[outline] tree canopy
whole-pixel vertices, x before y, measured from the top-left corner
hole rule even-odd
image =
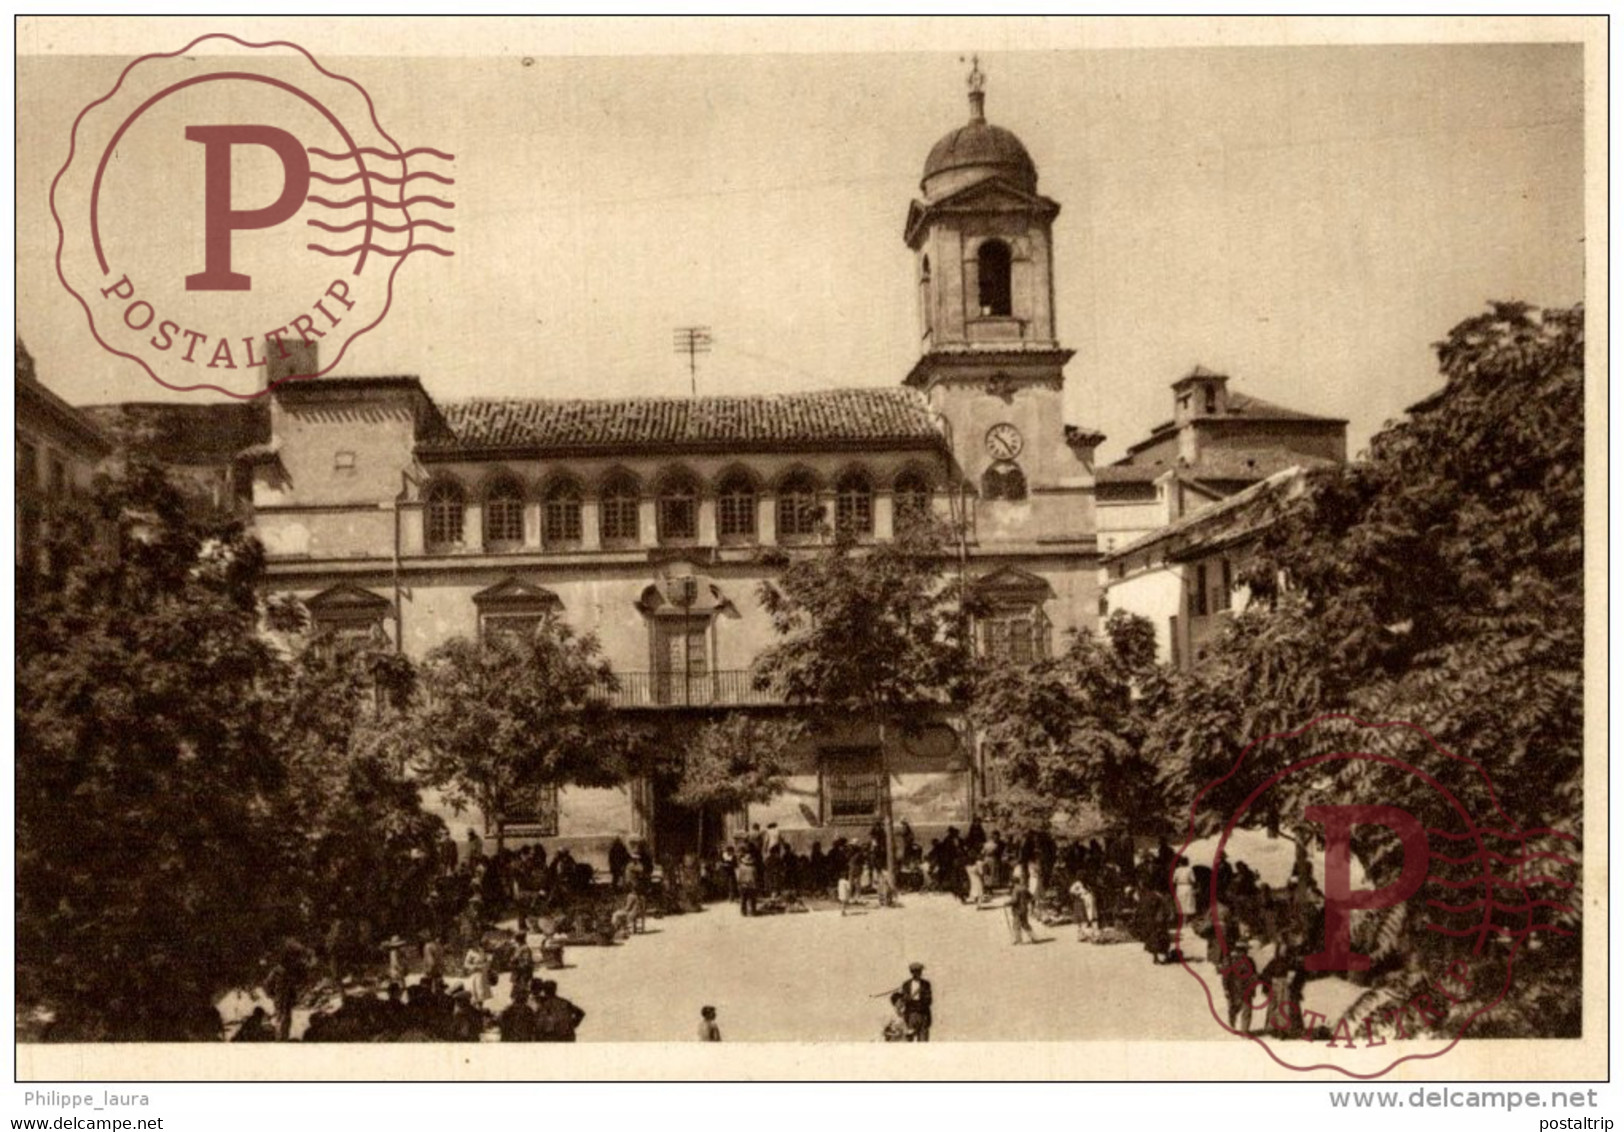
[[[790,758],[792,746],[806,732],[802,722],[741,713],[733,713],[699,727],[685,747],[681,774],[671,798],[679,805],[693,807],[709,807],[728,812],[769,801],[782,791],[793,766]]]
[[[249,976],[268,939],[287,922],[284,840],[275,818],[287,771],[266,727],[256,689],[274,678],[278,659],[257,632],[260,548],[233,526],[195,523],[159,468],[136,464],[122,483],[103,482],[70,523],[54,523],[53,576],[26,590],[18,612],[17,898],[19,998],[53,1010],[61,1036],[167,1039],[209,1036],[212,996]],[[119,530],[119,552],[94,555],[100,523]]]
[[[1158,803],[1157,770],[1141,750],[1162,677],[1155,663],[1154,630],[1147,619],[1118,611],[1108,619],[1101,634],[1074,633],[1064,654],[1023,667],[989,663],[980,672],[970,717],[979,732],[989,768],[999,776],[1002,792],[1019,801],[1018,812],[1007,815],[1022,824],[1050,825],[1056,818],[1073,825],[1097,822],[1134,833],[1162,833],[1165,828],[1165,806]]]
[[[416,748],[413,764],[425,784],[440,788],[454,808],[476,807],[492,821],[538,811],[541,790],[561,785],[608,786],[624,782],[632,764],[637,738],[613,711],[609,695],[617,685],[594,636],[577,636],[561,619],[545,618],[531,634],[497,634],[481,642],[457,637],[433,649],[422,662],[419,694],[411,716]]]
[[[948,570],[947,532],[935,523],[907,523],[892,540],[867,545],[838,530],[815,553],[801,558],[778,553],[768,558],[775,575],[761,584],[760,597],[779,639],[757,658],[756,683],[790,701],[833,713],[902,719],[922,706],[961,699],[968,688],[966,613],[958,579]]]
[[[1441,784],[1497,826],[1514,831],[1553,829],[1576,840],[1537,836],[1527,847],[1554,852],[1533,895],[1559,905],[1532,935],[1501,938],[1496,946],[1519,948],[1513,994],[1477,1023],[1473,1033],[1573,1033],[1579,1024],[1578,869],[1557,859],[1578,859],[1582,828],[1584,584],[1584,323],[1582,307],[1542,311],[1521,303],[1500,303],[1454,328],[1437,349],[1445,385],[1375,437],[1365,460],[1321,475],[1274,516],[1245,575],[1254,600],[1200,667],[1177,677],[1147,747],[1171,772],[1186,799],[1226,772],[1247,740],[1298,726],[1326,710],[1417,724],[1460,759],[1420,753]],[[1330,763],[1329,779],[1305,785],[1342,797],[1370,797],[1377,777],[1384,799],[1430,821],[1446,822],[1436,791],[1369,761]],[[1412,926],[1406,937],[1420,952],[1447,959],[1473,945]],[[1395,845],[1365,845],[1373,881],[1389,880],[1403,859]],[[1344,746],[1351,729],[1330,726],[1293,755]],[[1491,948],[1466,954],[1485,984],[1505,953]],[[1288,813],[1297,808],[1288,786],[1280,805]],[[1235,802],[1217,792],[1214,811]],[[1254,758],[1283,758],[1267,748]]]

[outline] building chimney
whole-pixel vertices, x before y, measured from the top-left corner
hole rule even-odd
[[[265,388],[275,388],[279,383],[289,380],[310,379],[320,372],[317,343],[300,339],[282,339],[266,341]]]

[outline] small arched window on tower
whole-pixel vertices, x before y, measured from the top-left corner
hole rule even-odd
[[[461,486],[451,480],[438,480],[430,488],[427,495],[425,537],[429,548],[439,550],[460,546],[463,540],[465,498]]]
[[[836,514],[837,528],[847,535],[858,538],[872,537],[873,531],[873,492],[868,478],[860,471],[854,469],[842,476],[837,485]]]
[[[982,477],[982,496],[988,500],[1021,501],[1027,497],[1027,485],[1024,475],[1019,466],[1012,462],[1002,461],[989,467]]]
[[[1012,293],[1011,280],[1012,254],[1008,244],[999,239],[989,239],[982,242],[977,253],[979,302],[982,317],[1009,317],[1012,312]]]

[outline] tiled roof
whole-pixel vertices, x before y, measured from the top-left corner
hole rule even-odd
[[[1216,417],[1199,419],[1205,420],[1209,419],[1222,420],[1240,417],[1251,420],[1271,420],[1312,421],[1346,423],[1337,418],[1331,418],[1287,408],[1262,399],[1230,390],[1227,400],[1227,413]]]
[[[1150,483],[1170,470],[1164,465],[1131,465],[1115,464],[1100,467],[1095,470],[1095,479],[1097,484],[1138,483]]]
[[[943,437],[922,393],[906,388],[875,388],[774,395],[686,398],[641,398],[596,400],[484,399],[444,402],[440,406],[452,436],[423,444],[424,451],[532,449],[576,450],[591,449],[624,450],[653,446],[697,449],[788,444],[862,445],[940,443]]]
[[[1255,449],[1234,450],[1212,449],[1204,451],[1199,464],[1179,466],[1179,471],[1194,480],[1241,481],[1253,482],[1295,465],[1305,468],[1330,467],[1337,461],[1308,455],[1283,447],[1266,447]]]

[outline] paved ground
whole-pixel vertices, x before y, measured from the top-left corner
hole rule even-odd
[[[704,913],[648,921],[649,931],[615,947],[569,947],[564,970],[536,974],[557,979],[560,993],[587,1011],[579,1041],[693,1041],[702,1004],[716,1005],[725,1041],[875,1041],[889,1015],[886,996],[906,978],[910,961],[923,962],[935,993],[934,1041],[1087,1040],[1231,1040],[1212,1019],[1199,984],[1180,966],[1155,966],[1139,943],[1099,945],[1077,943],[1073,926],[1037,927],[1041,944],[1011,945],[1002,903],[977,911],[946,895],[909,895],[900,909],[865,908],[843,918],[836,909],[744,919],[731,904],[711,904]],[[1350,1001],[1348,989],[1310,983],[1306,1006],[1335,1015]],[[511,982],[504,974],[488,1007],[494,1014],[507,1005]],[[245,1016],[252,1000],[240,995],[221,1006],[228,1019]],[[1205,947],[1192,936],[1185,940],[1187,954],[1202,955]],[[302,1035],[309,1011],[295,1014],[294,1037]],[[1201,963],[1203,976],[1218,994],[1216,973]]]
[[[900,910],[870,908],[842,919],[837,910],[744,919],[729,905],[711,905],[705,913],[649,921],[650,932],[615,948],[570,948],[565,957],[571,968],[554,973],[562,994],[589,1012],[580,1040],[692,1040],[702,1004],[716,1005],[725,1040],[875,1041],[890,1009],[884,995],[905,980],[909,961],[923,962],[935,989],[935,1040],[1221,1039],[1194,981],[1181,969],[1154,966],[1139,944],[1087,945],[1078,943],[1071,925],[1037,931],[1052,942],[1011,946],[1002,909],[976,911],[947,896],[913,895]]]

